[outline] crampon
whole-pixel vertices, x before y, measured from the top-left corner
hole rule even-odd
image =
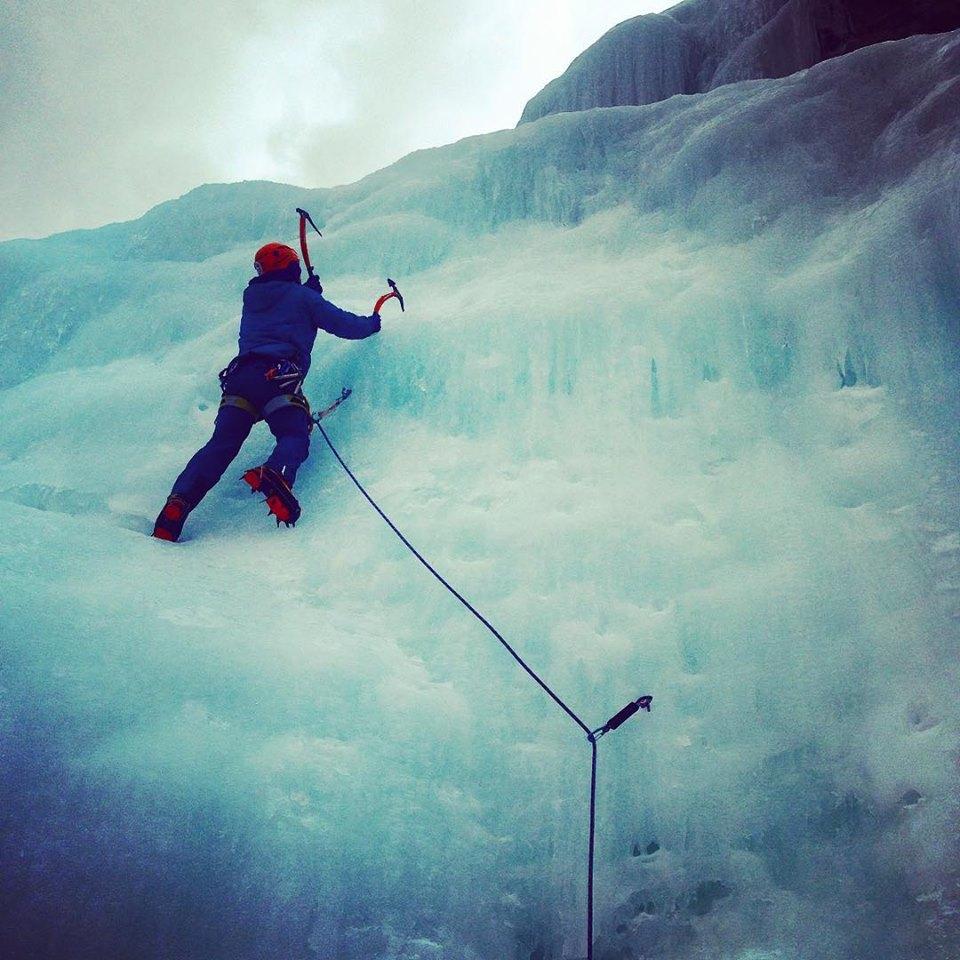
[[[276,519],[277,527],[282,522],[289,527],[295,525],[301,514],[301,508],[291,489],[278,471],[266,466],[249,468],[242,476],[242,480],[250,486],[252,492],[263,494],[269,513]]]
[[[171,494],[156,520],[152,536],[159,539],[171,542],[178,542],[183,526],[191,508],[187,501],[182,497]]]

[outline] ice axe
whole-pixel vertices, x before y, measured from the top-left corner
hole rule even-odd
[[[372,313],[379,314],[384,303],[391,298],[396,298],[399,302],[402,312],[405,312],[405,306],[403,297],[394,281],[388,278],[387,283],[391,289],[390,292],[384,294],[377,300]]]
[[[300,244],[304,262],[308,271],[308,277],[314,276],[314,269],[310,260],[307,243],[307,235],[306,226],[308,222],[320,237],[322,237],[322,233],[316,225],[311,216],[307,211],[297,206],[296,211],[300,218],[299,227]]]

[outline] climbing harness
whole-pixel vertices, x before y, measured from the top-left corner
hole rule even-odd
[[[253,419],[255,423],[262,419],[260,412],[254,404],[242,396],[223,394],[221,398],[219,406],[221,408],[231,406],[238,408],[249,414]]]
[[[265,403],[261,411],[263,419],[267,418],[273,413],[286,406],[293,406],[302,409],[312,421],[311,412],[309,402],[305,395],[300,392],[278,395]]]
[[[229,377],[246,362],[257,359],[257,354],[246,354],[235,358],[218,374],[223,392],[220,402],[220,408],[232,406],[243,410],[252,416],[255,423],[265,419],[284,406],[295,406],[305,411],[311,422],[311,431],[313,424],[313,418],[309,402],[301,388],[303,374],[296,362],[286,359],[278,361],[264,372],[264,378],[278,387],[289,387],[288,391],[274,397],[259,408],[250,400],[240,395],[226,393],[225,386]]]
[[[226,367],[219,371],[218,376],[222,389],[228,376],[229,377],[240,367],[247,358],[241,355],[233,358]]]
[[[322,414],[313,419],[320,433],[341,467],[360,493],[421,565],[487,629],[516,662],[579,728],[591,746],[591,770],[590,791],[587,890],[587,960],[593,960],[593,914],[597,770],[599,739],[618,728],[631,717],[641,711],[651,712],[653,696],[645,695],[629,703],[598,728],[591,729],[529,665],[493,625],[470,601],[451,585],[409,540],[366,490],[342,457],[321,424]],[[334,407],[350,394],[345,387],[344,394]]]
[[[218,377],[223,390],[229,377],[244,365],[254,361],[273,361],[273,365],[264,371],[264,379],[272,382],[277,386],[294,386],[294,392],[298,389],[304,375],[297,364],[289,359],[276,360],[270,355],[251,352],[238,355],[232,359],[228,365],[219,372]]]
[[[266,419],[273,413],[286,406],[293,406],[302,409],[311,421],[311,430],[314,422],[308,398],[301,392],[278,395],[265,403],[259,410],[256,405],[242,396],[226,394],[222,395],[219,406],[222,408],[228,406],[236,407],[243,410],[252,416],[255,423]]]

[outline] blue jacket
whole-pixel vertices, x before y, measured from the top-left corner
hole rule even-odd
[[[251,280],[244,292],[239,335],[239,355],[254,354],[293,360],[305,376],[310,364],[311,354],[318,328],[344,339],[363,339],[380,331],[380,315],[360,316],[341,309],[328,301],[320,294],[296,281],[273,279],[266,275]]]

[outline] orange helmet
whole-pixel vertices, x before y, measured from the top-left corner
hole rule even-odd
[[[261,275],[286,268],[295,263],[299,264],[299,258],[295,250],[290,247],[277,242],[271,242],[260,248],[256,253],[254,259],[254,264],[257,274]]]

